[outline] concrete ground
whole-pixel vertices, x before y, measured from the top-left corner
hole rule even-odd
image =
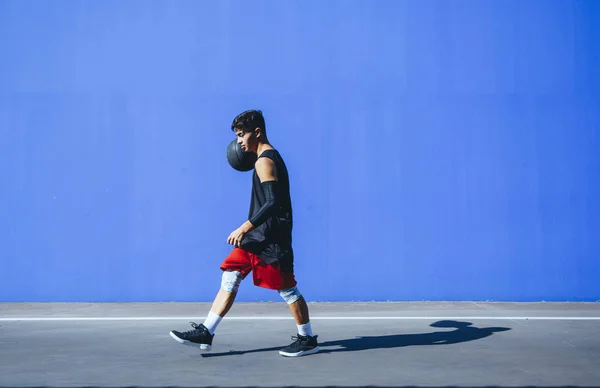
[[[186,330],[190,327],[189,321],[202,322],[210,306],[205,303],[67,304],[0,303],[0,387],[25,386],[71,387],[76,386],[213,386],[224,387],[269,386],[311,386],[446,387],[451,386],[474,387],[553,387],[564,386],[585,387],[600,386],[600,303],[310,303],[313,331],[318,334],[322,351],[318,354],[297,358],[284,358],[277,351],[289,343],[296,328],[285,303],[237,303],[218,327],[211,352],[202,352],[196,348],[179,344],[169,336],[169,329]]]

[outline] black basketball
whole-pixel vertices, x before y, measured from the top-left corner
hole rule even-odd
[[[231,167],[238,171],[248,171],[252,170],[257,159],[256,153],[252,152],[246,152],[242,149],[240,144],[237,143],[237,139],[233,139],[229,144],[227,148],[227,160]]]

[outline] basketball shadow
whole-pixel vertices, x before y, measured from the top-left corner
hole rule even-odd
[[[448,320],[434,322],[429,326],[437,328],[452,328],[455,330],[450,330],[436,331],[427,333],[409,334],[402,334],[378,336],[365,336],[339,340],[320,342],[321,353],[331,353],[380,349],[384,349],[397,348],[411,346],[427,346],[448,345],[467,342],[477,340],[491,336],[494,333],[510,330],[510,328],[502,327],[491,327],[481,328],[473,326],[471,322],[464,322]],[[219,353],[208,353],[201,355],[204,357],[209,357],[229,355],[240,355],[244,354],[279,350],[286,345],[276,347],[255,349],[243,351],[234,351]]]

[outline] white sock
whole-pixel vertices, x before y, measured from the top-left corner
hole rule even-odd
[[[204,323],[204,325],[208,330],[211,335],[213,335],[218,325],[222,319],[222,317],[210,311]]]
[[[312,331],[311,324],[309,321],[308,323],[301,325],[297,325],[298,331],[299,334],[303,336],[313,336]]]

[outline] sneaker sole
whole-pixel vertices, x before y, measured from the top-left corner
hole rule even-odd
[[[198,347],[202,350],[206,351],[210,351],[212,347],[211,345],[205,344],[200,344],[196,343],[186,340],[184,340],[178,337],[172,332],[170,332],[170,336],[178,342],[184,345],[195,347]]]
[[[298,352],[299,353],[288,353],[283,351],[279,351],[279,354],[286,357],[297,357],[304,356],[316,353],[320,351],[320,348],[318,347],[312,349]]]

